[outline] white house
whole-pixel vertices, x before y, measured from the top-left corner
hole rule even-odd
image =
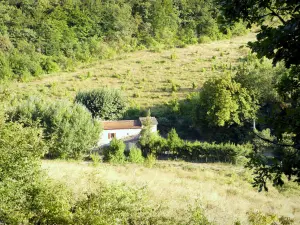
[[[101,137],[98,143],[98,147],[103,147],[109,145],[110,142],[114,137],[118,139],[122,139],[127,145],[128,146],[135,144],[139,140],[141,129],[142,131],[143,125],[147,119],[147,117],[141,117],[137,120],[129,120],[107,121],[102,121],[103,129],[103,133],[102,131]],[[158,123],[155,117],[150,117],[151,121],[151,128],[152,132],[156,132]]]

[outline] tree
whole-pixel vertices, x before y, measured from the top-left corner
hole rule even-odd
[[[296,0],[287,1],[275,0],[218,0],[223,10],[224,14],[231,22],[240,20],[241,19],[248,23],[249,27],[256,23],[261,26],[261,30],[257,36],[257,41],[250,43],[249,44],[253,51],[258,53],[259,56],[265,56],[268,58],[273,59],[274,64],[283,60],[286,64],[287,67],[300,64],[300,52],[297,50],[300,42],[300,21],[299,17],[300,9],[300,2]],[[274,27],[274,23],[270,23],[270,21],[275,19],[278,25]]]
[[[44,140],[48,143],[49,150],[45,156],[52,158],[80,158],[94,147],[98,141],[101,130],[101,127],[99,123],[93,119],[89,111],[83,106],[79,104],[71,104],[67,102],[45,102],[37,98],[31,98],[20,103],[10,114],[10,120],[22,123],[28,126],[33,127],[37,126],[43,128]]]
[[[288,74],[284,75],[278,85],[278,93],[281,98],[276,111],[274,111],[270,121],[274,124],[272,131],[275,135],[275,139],[271,140],[263,137],[256,133],[256,135],[265,141],[271,143],[280,148],[283,154],[273,157],[273,162],[266,163],[260,158],[264,156],[257,151],[253,154],[251,166],[255,170],[256,178],[254,185],[266,187],[266,182],[269,178],[276,185],[283,185],[282,174],[286,175],[289,179],[293,179],[300,183],[300,126],[299,122],[300,108],[300,79],[300,53],[297,48],[300,44],[300,2],[296,0],[289,1],[271,0],[263,0],[265,1],[253,0],[242,1],[236,0],[219,0],[225,16],[231,21],[236,21],[241,19],[247,22],[249,27],[256,23],[261,26],[261,29],[257,36],[257,41],[248,44],[252,50],[257,53],[259,57],[265,56],[273,60],[273,64],[283,61],[287,68],[292,68]],[[285,138],[288,134],[290,140],[287,144]],[[270,23],[271,19],[275,22]]]
[[[217,127],[229,126],[234,124],[241,125],[246,121],[250,121],[255,118],[255,114],[257,110],[256,100],[255,99],[248,90],[244,88],[238,83],[233,80],[230,75],[223,76],[225,77],[211,79],[205,82],[199,94],[199,98],[195,108],[194,119],[196,124],[204,123],[212,127],[216,126]]]
[[[42,131],[36,128],[24,127],[21,124],[8,122],[4,122],[4,118],[0,114],[0,224],[66,224],[70,223],[71,215],[70,209],[71,205],[68,193],[61,186],[54,183],[50,179],[46,178],[40,167],[40,159],[46,151],[47,147],[42,138]]]
[[[101,89],[83,92],[78,93],[75,98],[75,102],[83,104],[92,114],[94,118],[98,118],[104,120],[113,120],[118,119],[122,117],[126,109],[126,104],[124,99],[119,91],[114,89],[101,88]]]

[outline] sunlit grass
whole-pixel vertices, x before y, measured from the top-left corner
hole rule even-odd
[[[112,165],[104,163],[97,167],[85,162],[43,161],[43,168],[48,172],[49,176],[57,180],[65,182],[73,191],[75,196],[79,197],[81,193],[92,191],[96,189],[99,182],[122,183],[131,186],[145,187],[150,191],[151,201],[162,205],[162,213],[169,218],[181,216],[189,206],[193,206],[197,201],[205,209],[205,213],[211,221],[215,221],[218,224],[233,224],[236,219],[246,223],[247,218],[246,213],[252,210],[259,210],[266,213],[274,213],[280,216],[287,216],[295,219],[297,225],[300,221],[300,189],[297,185],[289,184],[279,191],[270,185],[270,192],[259,193],[251,185],[252,177],[250,172],[243,167],[224,164],[197,164],[182,162],[160,161],[152,168],[147,168],[143,166],[131,164],[119,165]]]

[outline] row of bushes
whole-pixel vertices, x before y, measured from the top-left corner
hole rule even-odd
[[[250,144],[242,145],[231,143],[219,143],[221,144],[195,141],[197,142],[185,141],[181,139],[173,128],[168,134],[167,138],[162,137],[156,133],[152,133],[147,124],[142,131],[139,143],[141,150],[135,147],[130,150],[128,160],[132,162],[138,163],[144,160],[143,156],[147,157],[155,155],[158,156],[165,156],[173,158],[178,158],[189,161],[202,162],[215,162],[236,163],[242,161],[252,151],[252,147]],[[126,161],[126,158],[124,152],[126,146],[122,140],[113,139],[108,147],[104,148],[104,160],[109,162],[122,163]]]
[[[158,155],[166,155],[170,156],[174,158],[180,158],[188,161],[205,162],[218,162],[237,163],[241,157],[244,157],[250,153],[252,149],[252,145],[240,145],[232,143],[220,143],[220,144],[196,141],[196,142],[185,141],[180,139],[174,128],[168,134],[167,138],[164,138],[154,133],[150,133],[147,138],[142,136],[140,142],[141,148],[144,154],[150,153]],[[143,140],[147,139],[147,141]]]
[[[190,160],[200,162],[222,162],[237,163],[241,157],[245,157],[252,149],[250,145],[238,145],[231,143],[220,144],[204,142],[195,142],[193,143],[189,142],[185,142],[184,145],[178,148],[178,156],[179,156],[186,160]]]
[[[103,160],[107,162],[120,164],[128,162],[138,164],[143,164],[148,167],[152,167],[155,163],[156,162],[156,158],[154,155],[150,154],[145,157],[143,155],[141,149],[135,146],[133,146],[128,150],[130,151],[126,151],[126,144],[121,140],[119,140],[115,138],[113,138],[109,146],[103,148]],[[100,157],[98,153],[96,153],[91,155],[92,160],[95,166],[99,163],[100,159]]]

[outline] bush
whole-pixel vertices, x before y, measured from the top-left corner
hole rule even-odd
[[[18,105],[10,114],[10,119],[13,121],[18,121],[30,126],[40,126],[43,128],[44,138],[46,140],[49,147],[49,152],[47,153],[47,157],[54,158],[73,158],[77,159],[80,158],[90,150],[97,143],[101,129],[99,123],[93,119],[91,115],[86,108],[79,104],[71,104],[67,102],[43,102],[42,100],[35,98],[31,98]]]
[[[150,207],[147,197],[147,194],[144,189],[139,189],[129,188],[125,186],[113,185],[106,185],[102,184],[100,188],[95,193],[89,194],[83,199],[75,204],[74,209],[74,218],[73,223],[76,224],[142,224],[157,224],[156,217],[156,210]]]
[[[187,141],[182,147],[178,153],[178,155],[184,159],[196,161],[201,162],[218,162],[237,163],[237,161],[240,156],[245,156],[252,151],[252,145],[236,145],[232,143],[219,144],[203,142],[196,142],[192,143]]]
[[[121,96],[121,94],[118,90],[112,89],[101,88],[101,89],[84,92],[79,92],[76,96],[74,101],[82,104],[86,106],[95,118],[99,118],[103,120],[113,120],[121,118],[126,109],[125,99]]]
[[[252,211],[247,213],[248,215],[248,220],[251,225],[267,225],[271,224],[286,225],[290,225],[294,224],[294,221],[288,217],[278,217],[277,215],[273,214],[267,214],[257,211]]]
[[[183,143],[183,142],[179,137],[175,129],[173,127],[169,133],[168,132],[167,141],[167,147],[170,153],[174,154],[172,155],[177,155],[177,152],[178,154],[180,148],[182,147]]]
[[[104,152],[104,160],[114,163],[124,163],[126,160],[124,153],[126,146],[124,142],[115,138],[113,138],[108,147],[105,147]]]
[[[206,162],[218,162],[237,163],[241,164],[246,163],[247,160],[245,158],[252,150],[252,145],[238,145],[231,143],[220,144],[204,142],[190,142],[188,141],[184,142],[177,134],[175,129],[172,129],[169,133],[167,139],[161,137],[157,134],[150,133],[147,137],[145,134],[141,136],[140,143],[141,147],[143,151],[147,153],[158,154],[165,154],[165,152],[171,153],[174,156],[179,157],[185,160],[191,161]]]
[[[146,159],[144,163],[146,167],[152,168],[155,164],[156,162],[156,158],[154,154],[149,154]]]
[[[199,37],[199,38],[198,42],[201,43],[210,43],[212,40],[207,36],[203,36]]]
[[[44,177],[40,169],[40,158],[46,150],[46,146],[42,139],[42,133],[40,129],[34,128],[24,128],[21,124],[13,123],[4,123],[4,120],[1,116],[0,121],[0,201],[0,224],[66,224],[70,222],[70,204],[68,192],[60,185],[54,183],[50,180]]]
[[[132,147],[130,150],[129,155],[129,162],[136,163],[143,163],[144,161],[144,156],[143,158],[142,153],[141,149],[140,149],[136,147]]]
[[[96,152],[95,152],[91,154],[90,157],[93,163],[93,166],[98,166],[100,164],[101,160],[101,159],[100,155]]]
[[[41,63],[41,65],[43,69],[46,73],[50,73],[57,72],[60,70],[59,65],[55,62],[49,57],[45,57]]]

